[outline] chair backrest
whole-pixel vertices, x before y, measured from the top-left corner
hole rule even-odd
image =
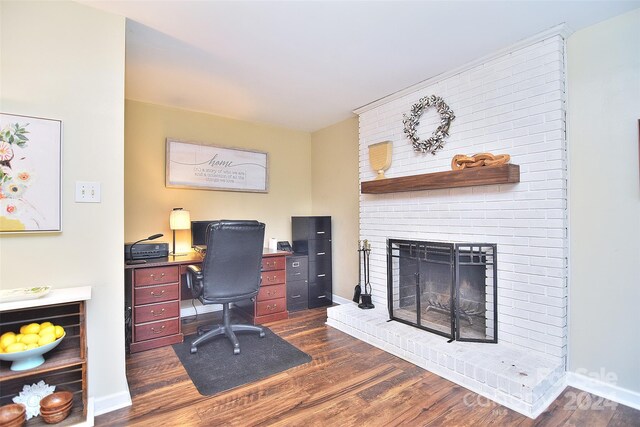
[[[230,302],[253,297],[257,294],[260,284],[262,258],[265,229],[265,224],[255,221],[222,220],[210,223],[207,227],[207,249],[203,264],[203,298],[208,301],[221,303]]]

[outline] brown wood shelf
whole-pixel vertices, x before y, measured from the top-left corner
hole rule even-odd
[[[35,375],[41,375],[44,373],[72,367],[75,365],[81,367],[85,360],[80,357],[79,349],[69,348],[58,351],[54,350],[49,353],[44,353],[45,362],[39,366],[28,370],[20,371],[11,371],[10,368],[11,362],[2,362],[2,370],[0,370],[0,380],[11,378],[12,379],[27,377]]]
[[[509,164],[493,167],[482,167],[451,171],[440,172],[393,178],[361,182],[361,193],[366,194],[378,194],[451,188],[497,184],[516,183],[520,182],[520,170],[519,165]]]

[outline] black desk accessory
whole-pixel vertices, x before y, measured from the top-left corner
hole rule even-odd
[[[144,241],[153,240],[154,240],[163,236],[163,234],[159,233],[160,234],[155,234],[143,239],[137,241],[132,244],[129,248],[130,256],[130,260],[126,262],[126,263],[130,265],[135,264],[143,264],[147,262],[147,261],[143,259],[139,260],[134,260],[132,250],[135,245]]]
[[[289,242],[287,241],[278,241],[277,244],[277,250],[282,251],[284,251],[293,252],[293,251]]]

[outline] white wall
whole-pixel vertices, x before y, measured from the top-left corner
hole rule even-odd
[[[54,287],[92,286],[93,295],[88,305],[89,391],[98,401],[112,395],[128,397],[128,388],[125,375],[123,266],[124,96],[125,19],[72,2],[1,1],[1,112],[60,119],[63,125],[62,200],[62,233],[28,235],[3,235],[0,239],[0,289],[50,284]],[[102,182],[102,202],[98,204],[74,204],[74,184],[77,180]]]
[[[569,370],[584,374],[598,374],[603,371],[616,376],[618,386],[640,392],[640,344],[638,329],[640,322],[640,272],[640,209],[638,120],[640,116],[640,8],[628,13],[577,32],[570,37],[568,43],[568,72],[569,94],[568,135],[570,170],[570,336]]]
[[[498,340],[565,361],[567,328],[566,205],[565,96],[564,39],[561,35],[542,35],[527,44],[465,67],[455,74],[436,78],[412,92],[408,90],[387,102],[381,101],[360,114],[360,181],[372,180],[376,175],[369,165],[368,145],[387,140],[393,141],[393,159],[386,176],[390,178],[451,170],[451,160],[454,155],[486,152],[511,154],[511,163],[520,165],[520,183],[386,194],[361,194],[360,199],[360,237],[372,241],[371,276],[374,303],[386,307],[386,239],[391,238],[481,243],[497,243],[498,275]],[[403,132],[402,118],[421,97],[434,94],[442,97],[456,115],[444,148],[435,155],[416,153]],[[439,123],[439,115],[431,108],[420,118],[419,135],[426,139]]]

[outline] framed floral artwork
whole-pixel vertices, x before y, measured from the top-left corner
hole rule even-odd
[[[0,233],[61,232],[61,142],[62,122],[58,120],[0,113]]]

